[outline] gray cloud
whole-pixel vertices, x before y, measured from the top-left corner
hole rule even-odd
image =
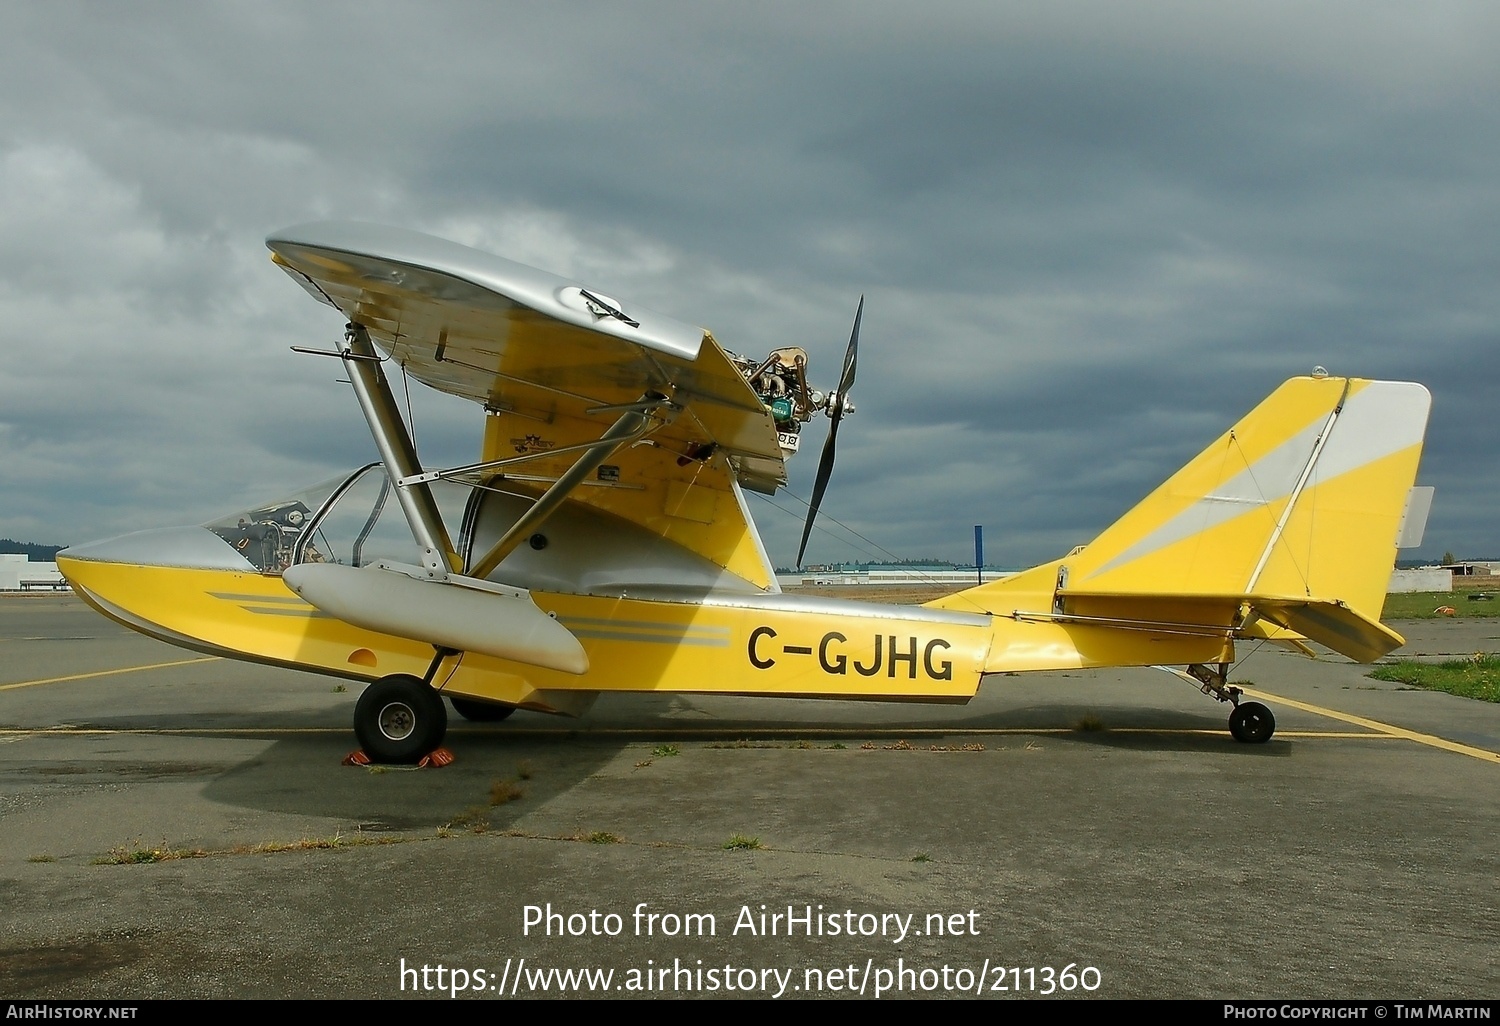
[[[328,342],[340,325],[267,263],[263,236],[304,219],[342,217],[412,226],[597,283],[603,289],[711,328],[725,345],[752,353],[790,342],[811,348],[817,381],[833,380],[857,296],[868,294],[857,413],[845,426],[827,512],[899,555],[965,556],[974,522],[986,523],[991,557],[1016,564],[1050,558],[1105,526],[1286,377],[1311,368],[1426,381],[1436,399],[1423,479],[1440,487],[1427,549],[1500,555],[1489,455],[1500,447],[1488,393],[1497,368],[1500,112],[1495,104],[1500,16],[1490,4],[1262,4],[1238,7],[1081,2],[929,5],[433,4],[11,5],[0,11],[0,391],[0,534],[58,543],[210,515],[292,490],[370,457],[371,442],[335,370],[285,347]],[[413,396],[424,457],[466,462],[477,447],[478,411],[442,396]],[[757,505],[775,559],[791,559],[800,529],[794,517]],[[824,429],[814,428],[793,468],[793,491],[807,495]],[[818,534],[811,558],[859,558],[861,548]]]

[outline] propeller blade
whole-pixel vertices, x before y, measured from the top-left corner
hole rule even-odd
[[[830,428],[821,456],[799,550],[796,564],[800,569],[808,540],[830,477],[834,460],[838,426],[844,415],[848,392],[854,383],[857,360],[857,346],[864,299],[862,294],[858,305],[834,404],[829,411],[830,419]]]
[[[839,388],[840,394],[845,393],[854,385],[857,356],[857,346],[864,298],[861,294],[849,342],[846,352]]]
[[[822,452],[799,550],[796,564],[800,570],[812,528],[831,474],[834,458],[836,437],[839,420],[834,418],[831,422],[829,433]]]

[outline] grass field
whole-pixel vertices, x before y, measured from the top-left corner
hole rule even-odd
[[[1500,582],[1496,582],[1495,591],[1463,589],[1450,592],[1419,592],[1388,595],[1382,613],[1382,620],[1437,618],[1450,615],[1457,617],[1500,617]],[[1445,608],[1454,610],[1452,614],[1438,611]],[[1493,596],[1484,599],[1478,596]]]
[[[1481,654],[1469,658],[1442,662],[1437,664],[1403,660],[1380,666],[1368,675],[1374,679],[1413,686],[1491,702],[1500,702],[1500,655]]]

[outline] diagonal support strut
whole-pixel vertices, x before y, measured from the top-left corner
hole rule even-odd
[[[403,483],[422,469],[408,431],[381,367],[380,360],[363,325],[351,321],[339,346],[339,352],[387,473],[422,555],[422,568],[429,579],[445,580],[450,572],[457,569],[454,548],[429,487],[426,483]]]

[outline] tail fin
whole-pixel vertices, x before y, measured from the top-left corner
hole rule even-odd
[[[1093,542],[1060,561],[934,602],[938,606],[973,609],[976,604],[994,613],[1035,610],[1056,618],[1152,620],[1188,616],[1195,625],[1229,618],[1229,627],[1245,628],[1252,615],[1303,634],[1353,658],[1368,662],[1402,643],[1400,637],[1378,625],[1408,497],[1416,477],[1431,395],[1419,384],[1324,377],[1291,379]]]

